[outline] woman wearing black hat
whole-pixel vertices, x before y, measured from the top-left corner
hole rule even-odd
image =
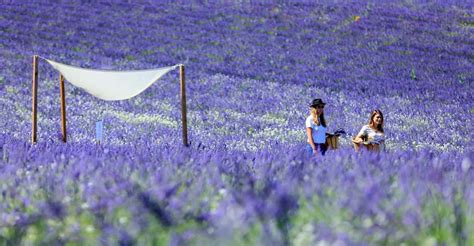
[[[324,116],[324,108],[325,104],[322,100],[318,98],[313,100],[311,104],[309,105],[310,109],[310,115],[306,119],[306,128],[308,143],[307,148],[308,152],[311,152],[315,154],[322,153],[320,154],[324,155],[327,149],[326,143],[326,122]]]

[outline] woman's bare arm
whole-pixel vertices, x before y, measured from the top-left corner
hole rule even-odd
[[[360,143],[364,141],[362,137],[362,135],[357,135],[356,138],[355,136],[353,141],[357,143]]]
[[[316,152],[317,150],[314,142],[312,136],[312,128],[308,127],[306,129],[308,141],[310,145],[313,150],[313,152]]]
[[[353,142],[357,143],[361,143],[364,142],[365,134],[365,130],[364,128],[366,127],[362,127],[362,128],[356,136],[354,137]]]

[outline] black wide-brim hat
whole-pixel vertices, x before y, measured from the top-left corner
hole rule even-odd
[[[316,99],[314,99],[311,103],[310,105],[309,103],[309,107],[315,107],[319,105],[323,105],[323,107],[326,103],[323,102],[322,99],[318,98]]]

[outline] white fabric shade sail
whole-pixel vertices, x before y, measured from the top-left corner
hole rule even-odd
[[[122,100],[131,98],[141,93],[165,74],[179,66],[177,65],[155,69],[143,70],[121,71],[95,70],[76,67],[60,63],[48,59],[44,59],[64,76],[64,78],[72,84],[83,89],[89,93],[101,99],[110,101],[115,100]]]

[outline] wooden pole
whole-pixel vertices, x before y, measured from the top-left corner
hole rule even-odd
[[[178,67],[180,67],[180,86],[181,104],[182,124],[182,134],[183,144],[188,147],[187,125],[187,119],[186,100],[185,81],[185,69],[183,64],[182,64]]]
[[[64,78],[61,73],[59,78],[60,82],[60,88],[61,106],[61,115],[62,137],[62,141],[65,142],[67,141],[66,122],[66,110],[65,99],[64,82]]]
[[[38,56],[34,54],[33,59],[33,65],[32,86],[32,136],[31,140],[33,144],[37,142],[37,98],[38,78]]]

